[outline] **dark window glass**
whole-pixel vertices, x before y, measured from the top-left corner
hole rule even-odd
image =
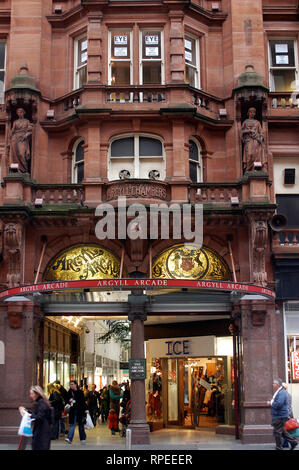
[[[139,155],[142,156],[162,156],[162,144],[159,140],[146,137],[140,137],[139,142]]]
[[[4,69],[5,67],[5,44],[4,42],[0,42],[0,69]]]
[[[198,152],[198,148],[194,141],[193,143],[193,141],[190,140],[189,143],[189,158],[192,160],[194,160],[198,161],[199,159]]]
[[[77,183],[82,183],[82,182],[84,178],[84,163],[82,162],[77,165]]]
[[[294,67],[295,65],[294,44],[294,40],[270,40],[269,42],[271,51],[271,55],[272,67]]]
[[[133,137],[129,137],[127,138],[119,139],[114,141],[111,145],[111,156],[114,157],[120,157],[122,156],[127,157],[134,156],[134,139]]]
[[[84,147],[83,149],[84,142],[80,142],[77,147],[76,149],[76,153],[75,160],[76,162],[80,162],[80,161],[84,160]]]
[[[276,195],[276,203],[278,204],[277,213],[284,215],[287,219],[287,227],[292,228],[299,228],[299,213],[298,209],[299,205],[299,195]]]
[[[193,183],[197,183],[198,181],[198,164],[194,162],[190,161],[189,162],[190,174],[190,178]]]

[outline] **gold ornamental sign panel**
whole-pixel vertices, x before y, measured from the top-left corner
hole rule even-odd
[[[49,263],[44,276],[44,280],[49,281],[64,281],[85,280],[118,278],[120,275],[120,261],[112,252],[98,245],[93,245],[79,245],[65,250]]]
[[[231,280],[231,274],[228,266],[224,259],[217,254],[214,250],[204,246],[200,249],[198,249],[192,245],[179,244],[166,249],[161,254],[157,256],[153,263],[152,273],[154,278],[177,279],[186,279],[227,280]]]

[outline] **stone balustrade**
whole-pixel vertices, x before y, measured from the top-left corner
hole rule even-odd
[[[283,230],[279,232],[274,232],[273,230],[273,237],[272,235],[273,243],[272,241],[274,251],[293,251],[295,248],[297,252],[299,248],[299,228],[289,228]]]
[[[293,109],[298,111],[299,105],[299,93],[294,92],[294,94],[291,93],[293,92],[272,92],[269,94],[268,103],[268,108],[270,113],[274,110],[288,110]]]
[[[241,204],[242,200],[242,186],[235,183],[199,183],[191,186],[190,191],[190,198],[191,202],[206,203],[224,204],[235,205]]]
[[[68,204],[83,204],[84,196],[84,189],[82,185],[74,184],[39,184],[31,188],[31,201],[32,205],[35,205],[37,200],[42,200],[42,205],[46,205],[53,204],[57,205]]]

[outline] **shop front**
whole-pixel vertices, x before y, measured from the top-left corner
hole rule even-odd
[[[175,425],[187,428],[212,428],[219,431],[222,425],[234,425],[233,400],[233,346],[231,337],[218,338],[214,336],[167,338],[147,341],[146,346],[147,369],[146,392],[146,411],[147,419],[152,430]]]

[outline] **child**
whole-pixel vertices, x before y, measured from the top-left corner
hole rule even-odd
[[[109,429],[111,429],[111,434],[114,435],[116,434],[114,433],[119,431],[118,424],[118,422],[117,415],[114,409],[110,409],[108,417],[109,425]]]

